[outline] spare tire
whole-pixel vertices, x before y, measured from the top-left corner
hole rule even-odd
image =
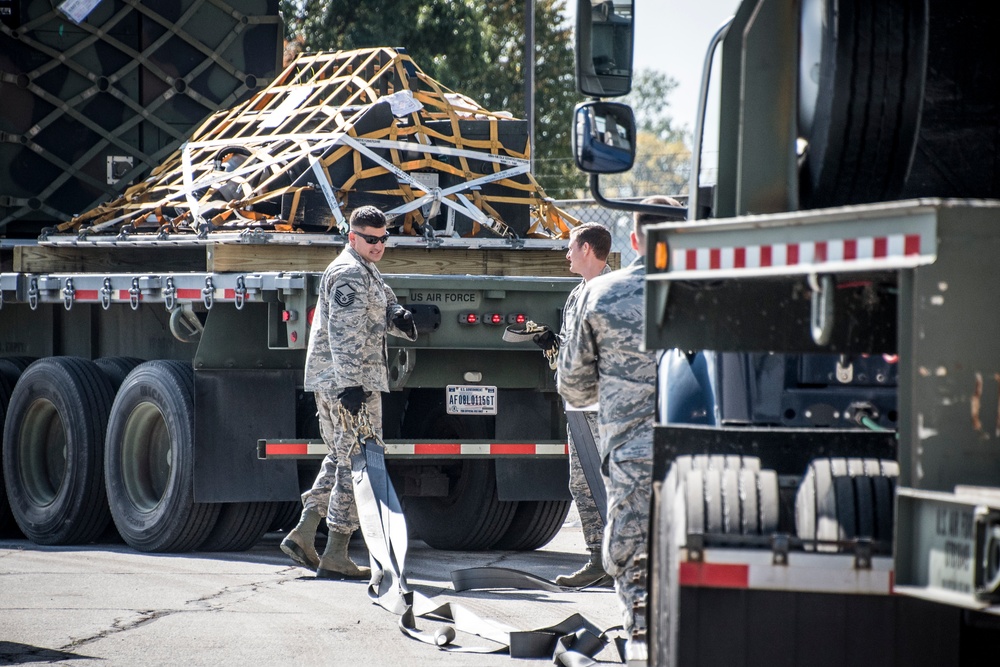
[[[927,9],[925,0],[804,0],[802,7],[799,94],[799,136],[808,143],[800,179],[800,204],[803,209],[891,200],[901,197],[916,147],[927,60]]]

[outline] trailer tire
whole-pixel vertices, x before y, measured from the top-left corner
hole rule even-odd
[[[133,548],[146,552],[182,552],[196,549],[205,541],[218,519],[221,504],[195,503],[193,495],[194,452],[193,370],[183,362],[158,360],[140,364],[127,376],[116,396],[109,421],[105,465],[109,502],[114,522],[123,539]]]
[[[10,508],[3,476],[2,455],[0,455],[0,537],[15,537],[20,534]],[[2,436],[3,425],[5,421],[7,408],[15,381],[11,382],[0,367],[0,436]]]
[[[776,530],[779,512],[777,479],[775,471],[761,469],[759,457],[707,456],[679,456],[672,466],[664,488],[673,493],[675,489],[682,501],[685,531],[708,534],[746,534],[757,535],[769,530]]]
[[[88,543],[100,535],[110,521],[104,486],[103,463],[105,436],[114,392],[107,378],[90,360],[73,357],[51,357],[34,362],[21,374],[8,402],[3,441],[3,472],[12,514],[24,535],[37,544],[60,545]]]
[[[222,503],[217,521],[210,534],[200,546],[198,550],[209,552],[230,552],[245,551],[254,546],[267,531],[277,512],[277,503],[265,502],[238,502],[234,503]]]
[[[811,461],[797,493],[795,506],[797,537],[807,541],[817,540],[844,541],[859,539],[872,539],[887,544],[891,544],[894,484],[899,471],[896,462],[870,459],[854,459],[832,458]],[[806,543],[804,549],[831,552],[843,551],[847,548],[832,544],[818,545]]]
[[[95,364],[102,370],[112,383],[113,387],[117,391],[129,373],[136,367],[141,364],[144,360],[132,357],[105,357],[95,360]]]
[[[297,523],[303,510],[301,501],[285,501],[283,502],[274,502],[275,510],[274,516],[266,532],[287,531],[291,530]]]
[[[538,549],[552,540],[562,527],[570,508],[572,501],[518,501],[510,526],[502,536],[491,548],[499,550],[528,551]]]
[[[25,368],[37,359],[33,357],[5,357],[0,359],[0,440],[2,440],[3,431],[9,399],[18,379]],[[0,537],[18,538],[23,536],[15,521],[8,499],[3,475],[2,452],[0,452]]]
[[[404,497],[404,513],[408,522],[424,542],[434,549],[475,551],[490,549],[504,534],[512,522],[518,502],[502,502],[498,499],[494,460],[468,460],[462,462],[460,473],[454,480],[448,496],[444,497]]]

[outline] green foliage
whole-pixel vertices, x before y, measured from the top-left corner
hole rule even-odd
[[[520,118],[525,116],[524,73],[524,0],[315,0],[281,0],[288,39],[300,40],[306,51],[353,49],[379,46],[404,47],[423,71],[453,91],[465,94],[492,111],[508,111]],[[578,98],[575,88],[572,31],[565,18],[565,0],[535,0],[535,136],[534,175],[548,195],[557,198],[570,197],[585,183],[582,175],[574,169],[570,151],[572,110]]]
[[[690,169],[690,150],[686,144],[690,134],[686,128],[676,128],[670,111],[668,98],[678,85],[674,79],[662,72],[644,68],[633,75],[632,92],[621,100],[633,108],[639,133],[636,144],[637,148],[635,164],[629,172],[602,177],[602,191],[609,197],[642,197],[661,194],[674,195],[687,192]]]
[[[666,142],[683,141],[687,138],[688,128],[675,128],[669,110],[670,105],[668,98],[678,85],[677,81],[665,73],[647,68],[636,71],[633,77],[632,92],[622,99],[634,109],[638,130],[651,133]]]

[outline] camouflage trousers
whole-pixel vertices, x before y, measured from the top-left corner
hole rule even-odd
[[[608,466],[609,476],[607,480],[608,508],[607,513],[608,521],[605,531],[604,549],[602,555],[605,569],[614,578],[616,591],[622,606],[623,624],[626,632],[630,633],[636,621],[633,610],[634,604],[642,600],[646,587],[635,582],[634,577],[642,571],[635,564],[635,557],[645,552],[647,548],[652,475],[652,457],[638,459],[634,458],[634,452],[626,454],[623,447],[610,451]],[[644,621],[639,619],[640,624],[644,626]]]
[[[570,468],[569,489],[579,512],[585,544],[588,550],[592,552],[600,550],[604,529],[604,523],[599,513],[582,467],[571,432],[567,429],[569,448],[569,462]],[[596,411],[586,411],[584,414],[590,427],[595,443],[599,441]]]
[[[360,527],[355,499],[350,454],[357,441],[353,430],[345,429],[339,413],[340,400],[336,398],[341,389],[315,392],[321,436],[329,449],[311,489],[302,495],[303,507],[326,515],[328,528],[334,532],[350,534]],[[373,391],[366,403],[369,415],[377,433],[381,438],[381,394]]]

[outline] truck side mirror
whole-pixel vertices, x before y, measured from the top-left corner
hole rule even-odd
[[[607,174],[625,172],[633,166],[635,155],[636,126],[632,109],[627,105],[621,103],[592,101],[577,105],[574,112],[573,154],[577,168],[584,172],[594,174]]]
[[[633,21],[634,0],[577,0],[575,49],[576,57],[577,88],[581,94],[591,97],[617,97],[627,94],[631,89],[634,26]]]

